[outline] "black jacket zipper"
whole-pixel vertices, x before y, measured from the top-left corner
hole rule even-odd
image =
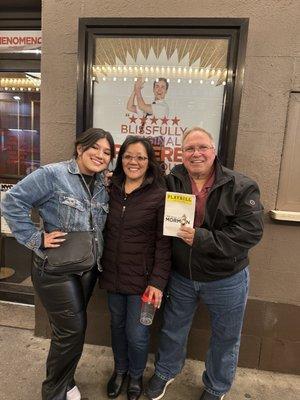
[[[121,235],[123,229],[124,217],[126,209],[127,196],[125,193],[123,199],[123,204],[121,212],[121,222],[119,230],[118,238],[116,247],[117,251],[117,253],[116,251],[117,256],[115,259],[116,273],[116,277],[115,282],[116,292],[120,291],[119,290],[119,278],[118,280],[119,274],[119,254],[120,254],[119,250],[119,246]]]

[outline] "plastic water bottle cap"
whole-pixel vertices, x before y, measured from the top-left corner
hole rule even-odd
[[[148,293],[144,293],[141,298],[144,303],[149,303],[149,297]],[[155,299],[153,298],[152,298],[151,303],[153,304],[155,303]]]

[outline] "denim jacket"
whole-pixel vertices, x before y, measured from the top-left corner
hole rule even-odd
[[[1,205],[3,215],[17,241],[34,251],[41,259],[46,257],[41,247],[42,233],[31,220],[30,213],[32,207],[37,209],[43,221],[43,228],[45,232],[51,232],[57,230],[65,232],[78,231],[94,231],[98,249],[97,260],[99,270],[103,248],[103,231],[108,211],[108,204],[109,196],[107,192],[102,173],[96,174],[93,196],[91,196],[89,189],[81,175],[75,159],[67,161],[46,165],[33,172],[8,191]]]

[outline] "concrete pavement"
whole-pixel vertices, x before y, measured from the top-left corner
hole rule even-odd
[[[40,386],[45,374],[45,362],[49,345],[49,340],[35,337],[33,333],[34,321],[34,309],[30,307],[0,303],[0,400],[40,400]],[[238,368],[237,374],[233,388],[227,396],[225,400],[300,400],[300,376],[274,373],[243,368]],[[84,353],[77,370],[76,380],[82,394],[82,400],[101,400],[107,399],[105,391],[106,383],[110,376],[113,365],[112,353],[110,348],[90,345],[85,345]],[[198,400],[201,392],[201,376],[204,366],[203,362],[188,360],[182,372],[169,387],[165,396],[164,400]],[[153,372],[153,355],[150,355],[145,375],[146,382]],[[122,400],[127,399],[124,393],[118,398]],[[141,400],[146,398],[141,396]]]

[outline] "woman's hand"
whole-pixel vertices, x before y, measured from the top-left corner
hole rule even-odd
[[[146,289],[145,291],[148,295],[149,301],[150,302],[154,305],[154,307],[159,309],[161,305],[162,297],[163,295],[161,290],[149,285]]]
[[[55,248],[60,247],[61,243],[67,240],[62,237],[68,234],[67,233],[59,231],[54,231],[50,233],[48,233],[44,232],[44,242],[43,244],[44,248]]]
[[[183,225],[182,224],[176,235],[189,245],[192,246],[194,239],[195,233],[195,229],[190,227],[187,227]]]

